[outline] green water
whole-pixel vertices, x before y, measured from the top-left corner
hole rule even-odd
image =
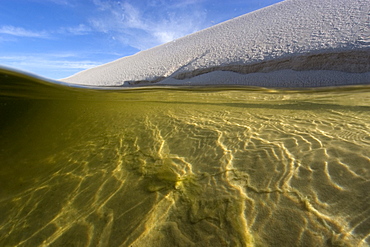
[[[0,78],[0,246],[290,246],[370,246],[370,87],[352,87],[298,91],[251,88],[145,88],[122,90],[109,89],[103,90],[76,88],[50,84],[42,80],[3,70]]]

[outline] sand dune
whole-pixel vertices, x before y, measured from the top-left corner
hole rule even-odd
[[[62,80],[71,83],[98,86],[111,86],[159,84],[193,85],[202,84],[241,84],[257,86],[286,87],[300,87],[327,86],[370,83],[370,6],[368,0],[288,0],[260,10],[250,13],[157,47],[76,74]]]

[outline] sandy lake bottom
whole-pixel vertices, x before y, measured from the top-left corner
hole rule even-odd
[[[162,88],[99,91],[93,90],[55,88],[31,82],[1,85],[0,103],[0,246],[276,246],[369,246],[370,239],[370,87],[357,87],[298,91],[239,88],[168,89]]]

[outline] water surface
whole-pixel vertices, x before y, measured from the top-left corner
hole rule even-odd
[[[1,71],[0,84],[0,246],[369,246],[370,239],[370,87],[354,87],[295,90],[231,87],[117,89],[98,90],[57,85],[9,71]]]

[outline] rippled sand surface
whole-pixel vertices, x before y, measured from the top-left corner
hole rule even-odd
[[[118,91],[103,91],[57,88],[50,86],[23,86],[19,83],[12,86],[3,84],[0,104],[0,246],[370,246],[370,91],[369,87],[296,92],[292,91],[232,88],[182,89],[142,89]]]

